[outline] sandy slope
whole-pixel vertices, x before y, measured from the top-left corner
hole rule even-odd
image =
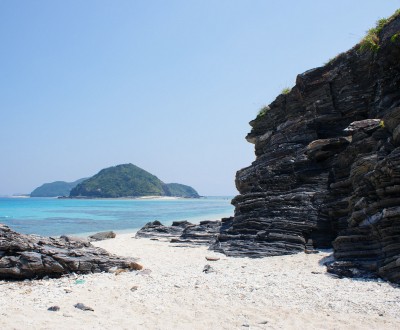
[[[204,247],[176,247],[172,244],[144,239],[133,239],[131,234],[123,234],[112,240],[95,243],[116,254],[141,258],[141,262],[147,270],[139,273],[101,274],[17,283],[0,282],[0,329],[248,329],[398,329],[400,322],[400,289],[383,282],[374,281],[366,282],[344,279],[337,279],[326,275],[325,270],[319,263],[328,253],[312,255],[301,254],[260,259],[230,258],[209,251]],[[79,302],[91,307],[95,311],[82,311],[73,307]],[[203,267],[208,263],[216,272],[204,273]],[[217,256],[221,259],[213,262],[206,260],[204,256]],[[54,305],[60,306],[60,311],[52,312],[46,309]]]

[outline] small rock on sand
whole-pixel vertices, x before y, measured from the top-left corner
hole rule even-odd
[[[74,305],[74,307],[80,309],[84,311],[94,311],[94,309],[90,307],[85,305],[82,303],[78,303]]]
[[[205,257],[207,261],[217,261],[221,258],[217,257],[213,257],[207,256]]]

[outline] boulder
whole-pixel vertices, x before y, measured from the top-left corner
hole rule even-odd
[[[116,234],[112,231],[107,231],[105,232],[101,232],[94,234],[90,236],[89,235],[89,240],[92,241],[97,241],[114,238],[116,237]]]
[[[113,255],[103,249],[95,247],[86,241],[82,240],[74,240],[66,236],[58,238],[19,234],[13,231],[7,226],[0,224],[0,279],[15,280],[19,280],[49,277],[59,277],[64,274],[74,273],[83,274],[97,272],[108,271],[112,268],[126,269],[131,270],[137,268],[136,258],[124,258]]]
[[[149,222],[136,233],[135,237],[140,238],[140,237],[147,238],[160,238],[175,239],[179,238],[183,231],[186,226],[191,225],[191,223],[184,221],[177,221],[171,226],[165,226],[159,221],[156,220],[152,222]]]
[[[198,224],[193,224],[187,221],[174,221],[171,226],[164,226],[158,221],[150,222],[137,232],[136,237],[141,237],[153,239],[164,238],[168,238],[173,243],[205,244],[208,245],[214,242],[221,229],[221,221],[214,221],[206,220],[201,222]]]

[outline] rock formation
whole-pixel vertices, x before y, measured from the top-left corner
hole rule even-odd
[[[114,238],[116,237],[116,234],[112,231],[105,231],[107,232],[102,232],[96,233],[92,235],[90,235],[88,239],[91,241],[97,241]]]
[[[17,280],[39,278],[46,276],[52,277],[56,277],[73,272],[82,274],[95,272],[108,271],[112,268],[138,270],[138,265],[133,258],[121,258],[110,254],[104,250],[93,246],[85,240],[77,240],[67,237],[54,238],[19,234],[13,231],[6,226],[0,224],[0,279],[8,279]]]
[[[161,222],[157,221],[149,222],[135,234],[137,238],[165,238],[174,243],[179,243],[202,244],[208,245],[214,242],[221,229],[221,221],[214,221],[207,220],[199,222],[199,224],[193,224],[187,221],[174,221],[171,226],[164,226]]]
[[[295,86],[288,93],[280,95],[251,122],[252,129],[245,139],[255,145],[256,160],[248,167],[237,172],[236,185],[240,195],[234,198],[235,214],[233,221],[222,227],[215,247],[228,255],[260,257],[295,253],[314,248],[334,247],[336,262],[330,269],[353,268],[376,274],[395,282],[400,282],[400,36],[400,17],[395,15],[382,27],[375,29],[374,47],[364,43],[338,56],[326,65],[298,75]]]
[[[170,226],[165,226],[159,221],[156,220],[148,223],[143,227],[136,233],[135,237],[140,238],[156,238],[177,239],[181,235],[184,229],[188,225],[193,225],[189,222],[185,221],[176,221]]]

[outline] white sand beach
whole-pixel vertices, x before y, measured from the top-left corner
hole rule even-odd
[[[136,272],[107,273],[43,280],[19,282],[0,282],[0,329],[305,329],[398,329],[400,322],[400,289],[382,281],[363,281],[334,278],[326,274],[325,267],[319,264],[330,253],[304,254],[258,259],[232,258],[207,250],[204,246],[199,247],[185,246],[147,239],[133,239],[134,234],[119,234],[116,238],[95,243],[113,253],[124,256],[138,257],[145,270]],[[90,307],[94,311],[84,311],[74,307],[78,302]],[[202,270],[208,263],[214,271],[206,273]],[[59,306],[59,311],[47,311],[50,306]],[[205,257],[219,257],[219,261],[207,261]]]

